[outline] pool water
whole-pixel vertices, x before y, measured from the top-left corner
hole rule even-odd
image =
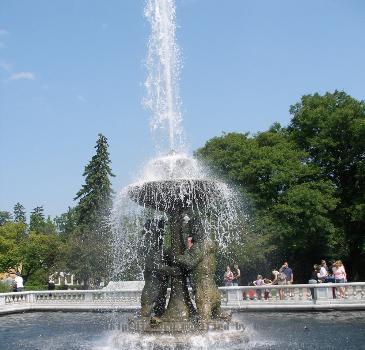
[[[188,336],[189,344],[181,342],[173,347],[169,345],[159,338],[159,346],[154,342],[153,337],[146,337],[131,334],[127,331],[128,319],[133,314],[125,313],[59,312],[42,312],[8,315],[0,317],[0,350],[28,349],[33,350],[84,349],[97,350],[134,349],[138,346],[147,350],[195,349],[226,349],[271,349],[276,350],[289,349],[300,350],[311,349],[344,349],[365,350],[365,311],[345,312],[316,312],[290,313],[276,312],[234,313],[233,318],[234,324],[243,325],[248,342],[237,343],[227,330],[222,330],[222,335],[218,334],[220,340],[219,345],[214,343],[214,337],[201,337]]]

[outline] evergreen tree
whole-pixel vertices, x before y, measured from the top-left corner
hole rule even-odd
[[[13,212],[14,214],[14,222],[22,223],[26,223],[26,214],[24,206],[20,203],[19,202],[15,204]]]
[[[97,283],[107,278],[109,274],[111,260],[110,247],[110,235],[109,218],[112,202],[112,192],[110,177],[114,176],[111,170],[107,138],[99,133],[96,145],[96,153],[86,167],[83,175],[85,178],[85,183],[74,199],[79,200],[77,208],[77,226],[71,239],[69,266],[78,277],[84,281],[86,287],[92,282]]]
[[[45,221],[44,226],[42,232],[42,233],[47,234],[56,234],[57,230],[56,229],[56,224],[54,220],[53,220],[49,215]]]
[[[111,183],[109,177],[114,177],[115,175],[111,172],[107,138],[101,134],[99,134],[96,146],[96,153],[86,167],[83,175],[85,178],[85,183],[77,194],[74,200],[79,200],[78,209],[79,216],[78,219],[78,225],[84,225],[93,226],[97,224],[101,216],[105,217],[109,214],[111,206],[112,194]]]
[[[30,231],[43,232],[45,224],[44,210],[43,206],[39,206],[35,208],[34,208],[30,216],[30,222],[29,229]]]

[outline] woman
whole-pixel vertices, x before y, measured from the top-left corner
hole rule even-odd
[[[328,276],[328,268],[325,260],[321,260],[320,272],[319,282],[327,282]]]
[[[225,272],[224,276],[224,280],[225,286],[230,286],[234,285],[232,283],[234,277],[232,272],[230,266],[227,266],[226,272]]]
[[[335,281],[335,283],[343,283],[347,282],[347,277],[345,269],[343,264],[341,260],[337,260],[334,264],[333,268],[332,268]],[[339,287],[340,295],[341,298],[345,298],[345,288],[343,287]]]
[[[314,284],[318,283],[319,278],[321,277],[320,274],[320,266],[316,264],[313,267],[313,268],[310,279],[309,278],[308,284]],[[312,296],[312,300],[316,299],[315,298],[314,288],[310,288],[311,296]]]
[[[275,270],[272,271],[273,277],[274,275],[274,279],[272,282],[273,285],[287,285],[285,275],[283,272],[280,272],[275,269]],[[279,289],[279,296],[280,300],[284,300],[285,298],[285,293],[283,289]]]

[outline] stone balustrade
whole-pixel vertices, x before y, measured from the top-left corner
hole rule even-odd
[[[358,282],[354,283],[329,283],[309,284],[277,285],[233,287],[220,287],[222,305],[234,309],[259,309],[263,310],[286,309],[300,310],[303,309],[365,309],[365,282]],[[344,297],[342,298],[340,294],[340,288],[344,288]],[[280,298],[280,290],[282,294]]]
[[[280,286],[276,285],[258,286],[220,287],[221,299],[223,308],[235,310],[306,310],[357,309],[365,309],[365,281],[356,283],[328,284],[299,284]],[[78,311],[101,310],[123,310],[127,311],[136,310],[140,308],[141,289],[125,289],[121,290],[85,290],[49,291],[38,291],[0,294],[0,314],[26,311],[55,310],[73,310]],[[344,287],[344,298],[340,298],[339,288]],[[280,290],[282,290],[282,299],[280,299]]]

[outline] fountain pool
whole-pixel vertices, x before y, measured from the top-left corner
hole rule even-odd
[[[365,312],[358,312],[294,313],[271,312],[253,313],[237,313],[233,315],[234,322],[245,324],[248,342],[243,344],[227,344],[223,347],[217,347],[209,345],[209,337],[202,338],[192,337],[193,344],[189,346],[181,344],[174,348],[164,347],[155,347],[146,340],[144,349],[157,349],[161,350],[184,349],[246,349],[278,350],[335,349],[358,350],[365,349],[364,337],[365,331]],[[15,314],[0,318],[0,350],[24,349],[29,350],[80,350],[84,349],[94,350],[136,349],[132,345],[139,339],[136,335],[124,333],[122,325],[126,325],[131,314],[127,313],[91,313],[40,312],[36,313]],[[122,347],[116,344],[115,338],[124,341],[126,345]],[[120,330],[114,329],[119,326]]]

